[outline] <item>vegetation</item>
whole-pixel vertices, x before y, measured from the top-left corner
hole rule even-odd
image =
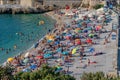
[[[5,66],[7,67],[1,67],[0,65],[0,80],[75,80],[75,78],[69,75],[65,75],[64,73],[60,72],[56,72],[56,67],[50,67],[46,65],[43,65],[41,68],[33,72],[21,72],[17,73],[14,75],[12,74],[14,70],[15,69]],[[107,76],[102,72],[98,72],[94,73],[84,73],[80,78],[80,80],[120,80],[120,77]]]
[[[92,8],[97,9],[104,7],[104,5],[102,4],[97,4]]]
[[[13,75],[12,74],[13,68],[7,67],[9,66],[3,67],[0,66],[0,80],[12,80],[13,79]]]
[[[46,65],[43,65],[41,68],[33,72],[20,72],[14,75],[12,75],[13,69],[9,67],[0,67],[0,80],[75,80],[75,78],[69,75],[66,75],[60,72],[56,72],[55,73],[56,69],[55,67],[50,67]]]
[[[98,72],[94,73],[84,73],[81,78],[81,80],[120,80],[120,77],[115,77],[111,76],[113,77],[107,76],[105,76],[103,72]]]

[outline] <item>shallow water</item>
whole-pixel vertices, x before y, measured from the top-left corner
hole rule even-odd
[[[6,61],[8,57],[12,57],[23,51],[27,50],[29,48],[36,42],[41,38],[47,33],[49,29],[52,29],[55,22],[54,20],[53,20],[49,17],[42,14],[23,14],[15,15],[1,14],[0,17],[0,64]],[[45,23],[45,24],[38,26],[38,22],[41,21],[42,19]],[[15,48],[16,47],[18,48]]]

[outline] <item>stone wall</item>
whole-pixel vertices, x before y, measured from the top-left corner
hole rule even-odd
[[[20,5],[23,7],[27,7],[25,8],[29,7],[33,7],[33,0],[20,0]]]
[[[56,5],[62,7],[64,7],[66,5],[79,4],[80,4],[82,0],[44,0],[44,1],[43,5],[47,6]]]
[[[14,1],[6,0],[0,0],[0,5],[11,4],[20,4],[20,0],[12,0]]]

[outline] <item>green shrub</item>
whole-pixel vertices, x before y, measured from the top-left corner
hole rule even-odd
[[[104,5],[102,4],[98,4],[93,7],[94,9],[98,9],[104,7]]]

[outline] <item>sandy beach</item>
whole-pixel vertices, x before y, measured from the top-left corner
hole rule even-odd
[[[74,16],[68,16],[68,15],[55,13],[55,11],[50,12],[44,14],[47,16],[52,16],[50,17],[56,20],[56,23],[53,30],[50,30],[43,40],[39,41],[37,47],[35,48],[30,49],[26,54],[22,54],[22,56],[19,56],[13,60],[8,63],[12,64],[15,68],[16,66],[17,70],[15,72],[21,71],[23,69],[28,68],[28,66],[35,64],[39,69],[41,65],[42,64],[47,63],[48,65],[53,66],[60,66],[65,73],[65,74],[69,74],[75,77],[77,79],[75,80],[79,80],[80,76],[85,72],[96,72],[101,71],[105,73],[106,74],[112,75],[116,75],[117,73],[117,33],[115,39],[111,38],[114,37],[111,35],[115,32],[112,32],[112,25],[113,23],[117,23],[117,18],[116,18],[114,13],[113,12],[110,16],[110,22],[107,23],[107,25],[99,25],[103,23],[102,22],[98,22],[96,25],[97,20],[93,18],[91,18],[84,16],[85,19],[82,19],[86,21],[89,19],[93,19],[83,24],[80,24],[80,28],[79,26],[75,20]],[[77,14],[81,15],[92,12],[83,10],[82,13],[76,13],[77,16]],[[103,14],[104,17],[110,14]],[[50,55],[45,55],[45,54],[49,54]],[[92,29],[88,29],[89,27]],[[87,27],[88,22],[89,24]],[[95,25],[95,26],[93,25],[94,23]],[[99,26],[99,28],[96,27]],[[87,30],[85,31],[86,28]],[[90,35],[91,33],[91,37]],[[106,39],[107,37],[107,41]]]

